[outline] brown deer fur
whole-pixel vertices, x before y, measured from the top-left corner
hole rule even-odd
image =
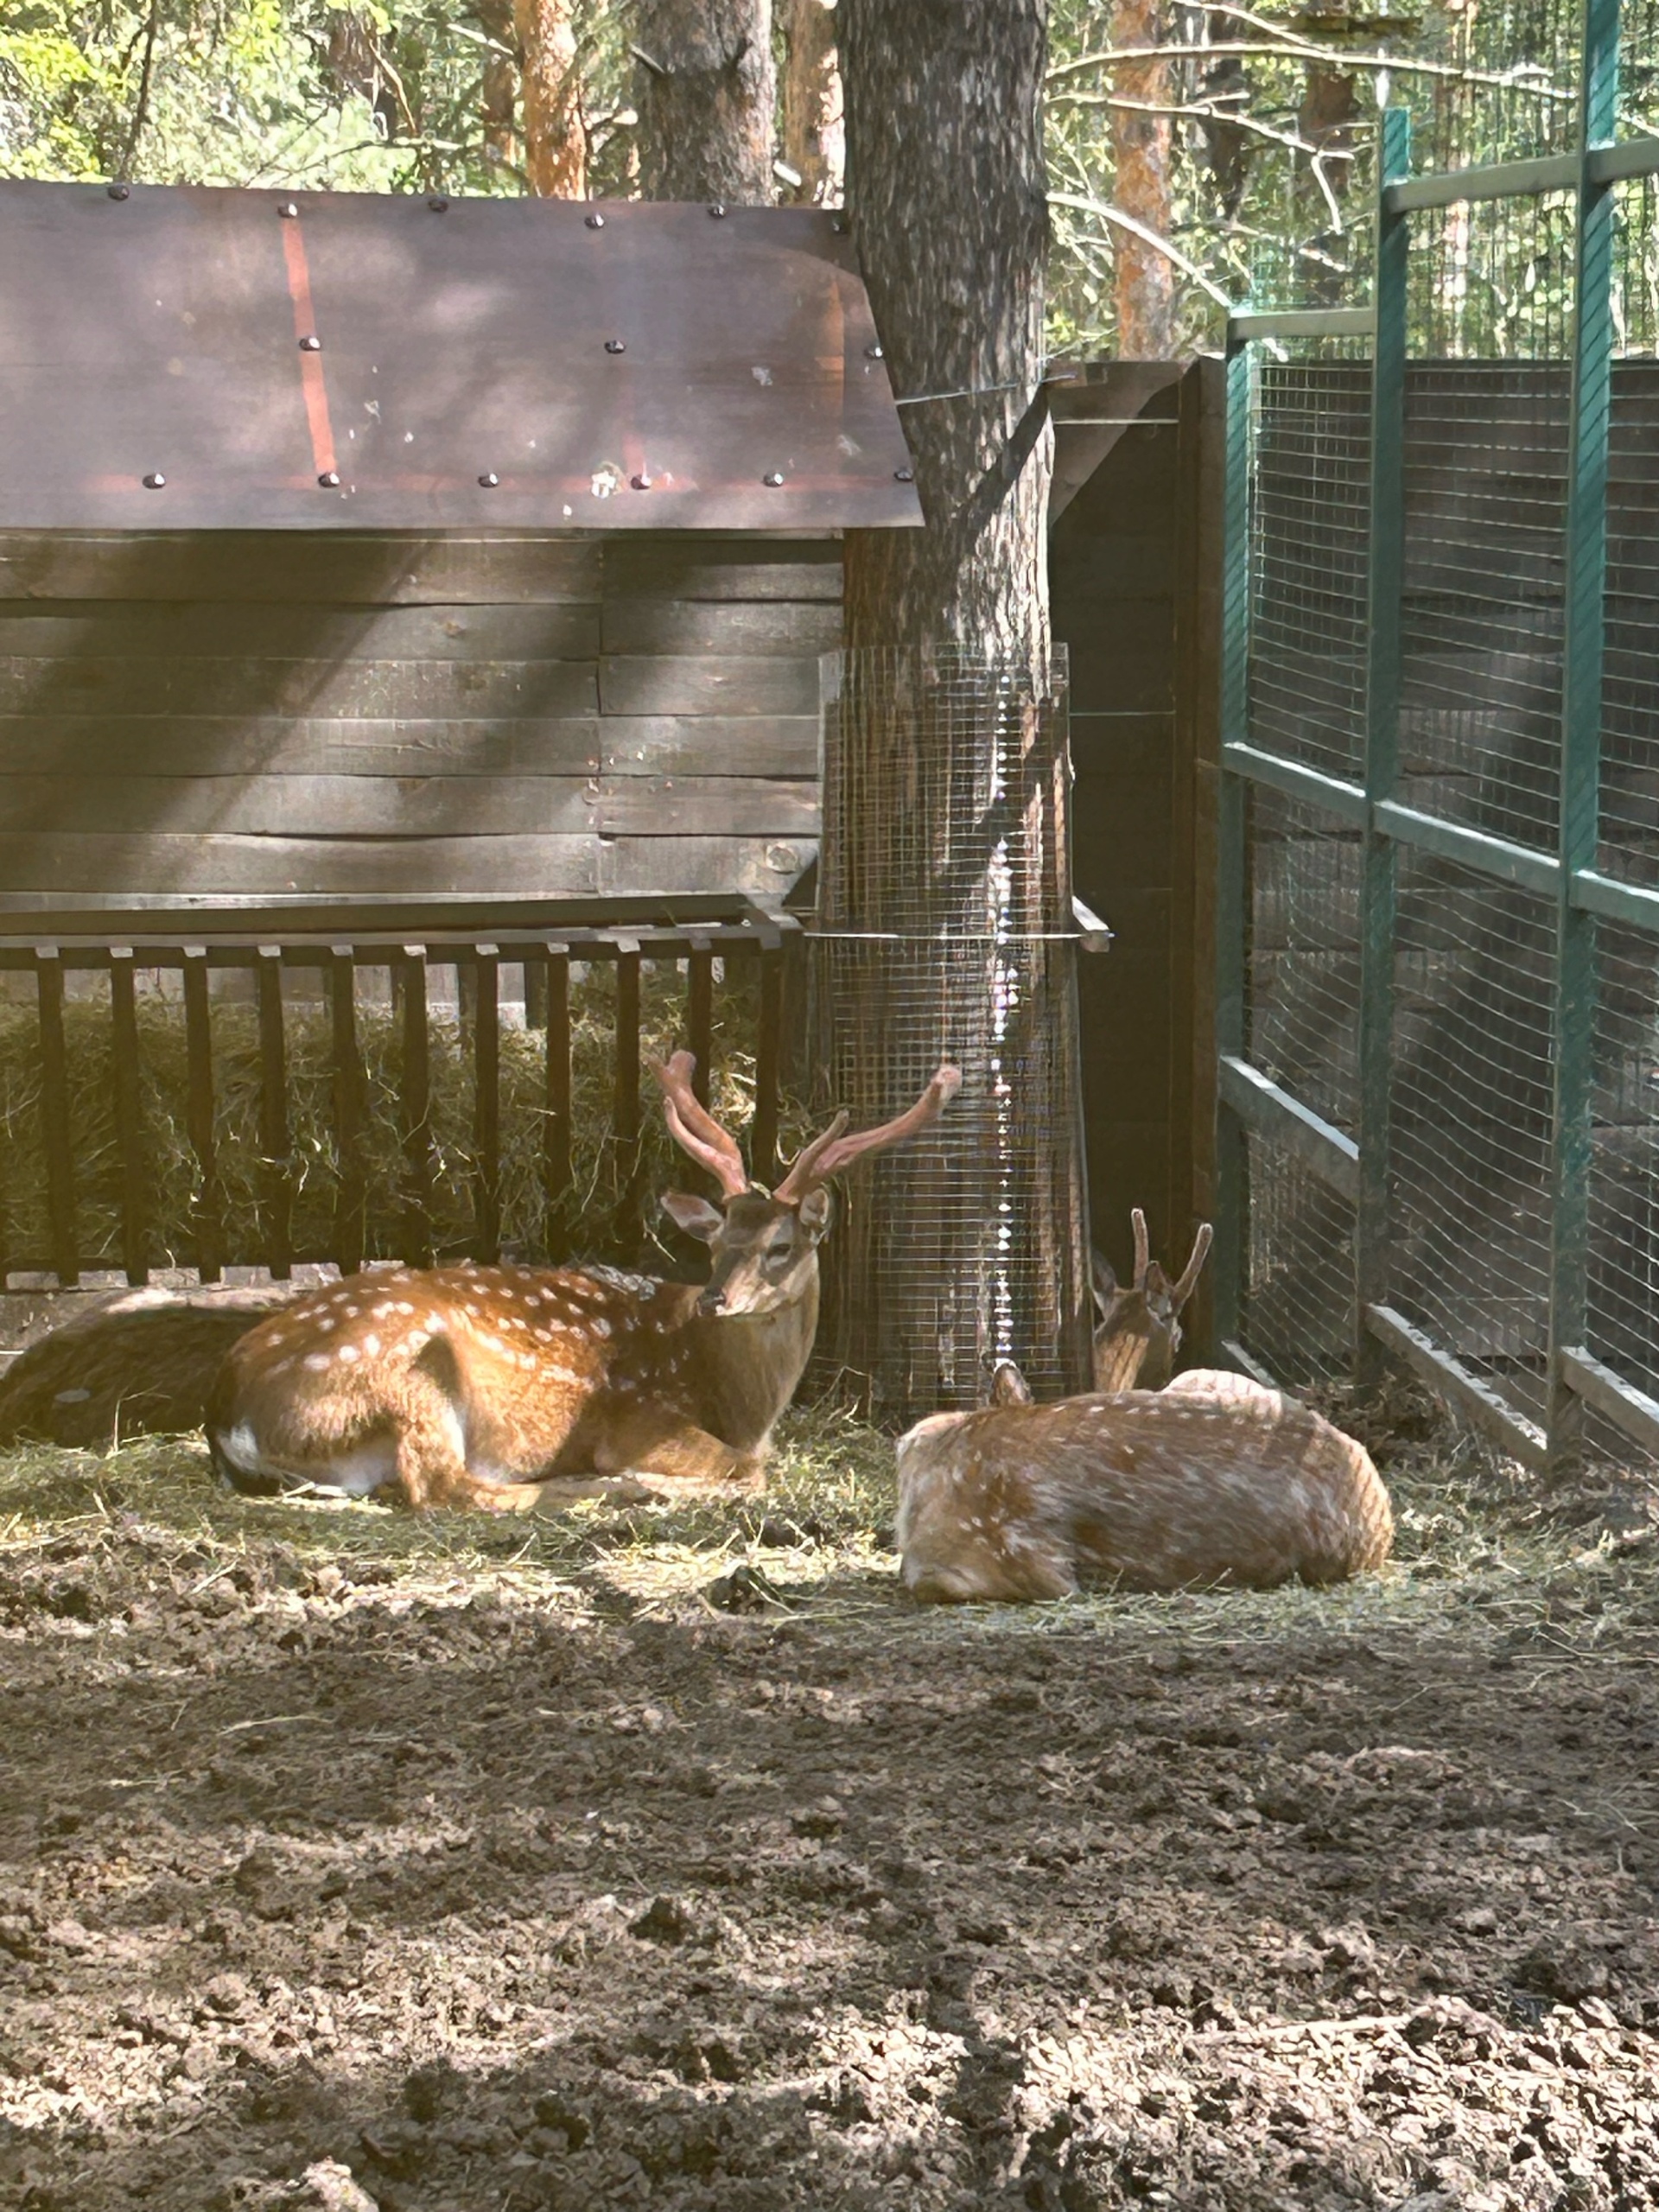
[[[522,1511],[600,1490],[683,1496],[741,1492],[761,1486],[769,1433],[793,1393],[810,1353],[818,1311],[817,1246],[830,1222],[830,1180],[863,1154],[898,1143],[936,1117],[960,1084],[958,1071],[943,1067],[909,1111],[878,1129],[846,1136],[844,1115],[803,1150],[774,1195],[751,1186],[736,1143],[694,1098],[690,1054],[681,1052],[657,1072],[671,1134],[721,1183],[722,1205],[672,1193],[664,1203],[681,1227],[710,1244],[712,1275],[703,1288],[596,1269],[474,1267],[383,1271],[332,1286],[264,1322],[232,1347],[214,1389],[206,1426],[217,1463],[242,1488],[311,1484],[356,1495],[385,1493],[417,1508],[454,1505]]]
[[[1295,1577],[1313,1585],[1332,1583],[1380,1564],[1390,1551],[1393,1522],[1388,1495],[1364,1448],[1313,1411],[1242,1377],[1205,1371],[1181,1377],[1168,1391],[1084,1395],[1037,1407],[1015,1368],[999,1369],[990,1407],[938,1415],[917,1424],[899,1443],[897,1538],[906,1587],[924,1602],[1027,1601],[1068,1597],[1084,1585],[1152,1592],[1215,1586],[1268,1588]]]
[[[147,1287],[115,1293],[53,1329],[23,1351],[0,1378],[0,1448],[26,1439],[87,1449],[105,1449],[138,1433],[179,1434],[201,1427],[217,1367],[233,1344],[267,1316],[306,1294],[302,1285],[273,1284],[257,1287],[213,1286],[182,1294]]]

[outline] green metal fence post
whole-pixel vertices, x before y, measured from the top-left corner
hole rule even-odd
[[[1225,361],[1225,464],[1222,560],[1221,734],[1223,747],[1248,739],[1250,592],[1250,478],[1254,349],[1249,340],[1230,336]],[[1248,915],[1247,792],[1243,779],[1223,766],[1217,803],[1217,1043],[1220,1055],[1243,1055],[1247,1041],[1246,987]],[[1243,1306],[1247,1227],[1246,1147],[1243,1127],[1224,1101],[1217,1105],[1216,1238],[1213,1262],[1214,1353],[1238,1336]]]
[[[1390,1272],[1389,1124],[1396,928],[1397,861],[1395,842],[1378,826],[1374,810],[1394,797],[1398,775],[1404,550],[1404,454],[1409,217],[1389,209],[1382,189],[1410,171],[1409,111],[1391,107],[1381,114],[1370,435],[1367,667],[1364,783],[1368,804],[1362,864],[1357,1142],[1360,1154],[1356,1257],[1357,1321],[1356,1370],[1362,1381],[1376,1381],[1382,1363],[1381,1349],[1367,1325],[1368,1308],[1388,1300]]]
[[[1595,918],[1573,899],[1574,870],[1593,868],[1597,858],[1606,557],[1608,453],[1613,342],[1612,305],[1615,207],[1611,184],[1592,177],[1590,149],[1615,137],[1620,0],[1585,0],[1566,547],[1556,1001],[1554,1013],[1548,1464],[1552,1473],[1566,1471],[1581,1457],[1584,1407],[1564,1372],[1562,1354],[1585,1345],[1587,1316],[1597,958]]]

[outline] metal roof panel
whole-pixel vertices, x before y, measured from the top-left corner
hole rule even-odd
[[[0,527],[689,529],[804,531],[920,523],[906,445],[851,245],[826,211],[690,206],[7,182],[0,194]]]

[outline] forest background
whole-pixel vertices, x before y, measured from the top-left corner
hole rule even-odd
[[[10,0],[0,19],[0,175],[23,177],[499,194],[702,196],[696,151],[677,118],[688,104],[719,110],[732,197],[838,204],[843,167],[835,0],[423,0],[346,8],[301,0]],[[1051,0],[1045,111],[1052,242],[1046,302],[1050,353],[1162,357],[1215,342],[1224,303],[1329,304],[1348,297],[1368,248],[1371,155],[1380,102],[1408,100],[1424,167],[1554,150],[1571,143],[1577,9],[1559,0],[1436,0],[1409,14],[1356,0],[1159,4],[1159,0]],[[1653,128],[1654,74],[1626,73],[1628,123]],[[1658,38],[1629,41],[1629,51],[1659,54]]]

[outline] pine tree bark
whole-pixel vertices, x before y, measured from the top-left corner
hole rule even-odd
[[[1175,345],[1175,270],[1168,257],[1128,232],[1115,234],[1115,297],[1116,353],[1123,359],[1161,359],[1172,357]],[[1118,108],[1110,111],[1110,134],[1115,164],[1114,205],[1160,238],[1169,237],[1172,218],[1169,172],[1172,152],[1172,119],[1166,115]],[[1172,105],[1170,64],[1164,59],[1122,64],[1115,79],[1117,94],[1150,109]],[[1116,0],[1110,43],[1119,49],[1160,44],[1161,13],[1159,0]]]
[[[648,199],[768,204],[772,201],[776,86],[771,41],[771,0],[640,0],[635,16],[637,139],[642,195]]]
[[[784,35],[784,66],[780,88],[780,137],[784,162],[802,179],[790,192],[802,204],[836,206],[842,200],[844,181],[844,127],[836,41],[836,0],[779,0],[778,16]]]
[[[581,198],[586,195],[586,138],[581,110],[581,83],[576,64],[577,46],[569,0],[514,0],[514,16],[522,63],[522,91],[525,175],[531,192],[541,196]]]
[[[485,60],[480,97],[480,118],[486,150],[493,160],[516,168],[520,165],[521,149],[518,134],[518,112],[520,62],[512,0],[477,0],[474,11],[481,28],[494,43]]]
[[[1086,1382],[1086,1240],[1076,1083],[1075,994],[1065,851],[1066,766],[1049,693],[1046,530],[1052,440],[1043,389],[1043,265],[1047,232],[1040,107],[1046,42],[1046,0],[838,0],[851,221],[895,394],[923,402],[903,410],[925,527],[849,533],[844,544],[846,671],[827,757],[817,971],[822,1062],[834,1100],[867,1118],[951,1058],[965,1081],[936,1139],[887,1155],[848,1185],[841,1224],[825,1248],[820,1380],[839,1372],[892,1418],[975,1402],[989,1380],[984,1360],[1012,1345],[1046,1395]]]
[[[1040,110],[1046,41],[1046,0],[839,0],[850,219],[897,396],[1001,388],[982,397],[941,400],[903,410],[927,528],[849,534],[846,541],[847,643],[852,646],[953,639],[978,644],[992,657],[1046,650],[1047,607],[1043,550],[1052,440],[1041,394],[1043,272],[1047,227]]]

